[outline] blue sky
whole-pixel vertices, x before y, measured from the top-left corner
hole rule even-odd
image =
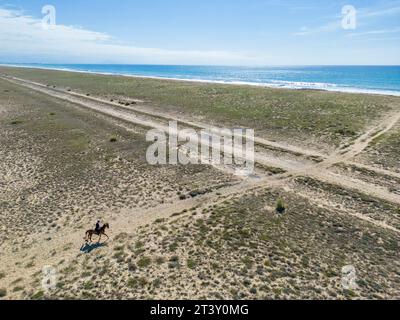
[[[400,65],[400,0],[350,0],[346,1],[284,0],[128,0],[111,1],[103,0],[52,0],[45,1],[33,0],[0,0],[0,62],[82,63],[214,64],[223,65],[304,65],[385,64]],[[342,28],[342,7],[350,4],[357,10],[357,29],[346,30]],[[56,8],[56,27],[44,31],[41,23],[43,6],[49,4]]]

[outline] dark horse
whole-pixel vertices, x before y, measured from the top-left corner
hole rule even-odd
[[[98,243],[100,243],[100,242],[102,235],[106,236],[108,241],[109,237],[108,236],[105,232],[105,230],[110,228],[109,224],[107,223],[105,223],[99,230],[97,233],[95,230],[89,230],[86,232],[84,240],[91,243],[92,241],[92,236],[94,235],[98,235],[99,237]]]

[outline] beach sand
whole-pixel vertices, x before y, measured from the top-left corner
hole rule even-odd
[[[223,85],[0,67],[0,214],[1,220],[0,247],[0,296],[4,299],[363,299],[400,298],[399,264],[400,226],[400,169],[398,158],[400,143],[400,98],[396,97]],[[146,161],[146,132],[155,127],[167,125],[169,120],[178,120],[181,127],[199,130],[210,125],[229,128],[242,127],[256,129],[256,175],[248,178],[234,176],[230,167],[205,165],[151,166]],[[110,224],[110,240],[99,246],[85,246],[83,235],[99,219]],[[357,286],[349,288],[343,287],[342,268],[350,265],[357,271]],[[48,290],[41,270],[50,265],[56,272],[55,286]],[[287,209],[282,216],[276,213],[276,202],[282,198]]]

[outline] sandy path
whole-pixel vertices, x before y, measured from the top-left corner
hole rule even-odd
[[[324,165],[329,166],[341,162],[349,161],[361,153],[376,139],[380,137],[389,131],[399,122],[400,118],[400,108],[399,110],[391,113],[385,116],[381,122],[377,125],[371,128],[357,139],[350,145],[343,149],[335,152],[324,161]]]
[[[387,188],[375,185],[356,179],[350,177],[346,177],[329,171],[325,171],[318,168],[319,169],[314,169],[308,172],[307,176],[311,177],[317,180],[339,186],[343,188],[352,190],[357,191],[370,196],[383,200],[400,205],[400,195],[389,192]]]
[[[334,214],[350,216],[354,217],[367,223],[375,226],[381,228],[392,231],[396,233],[400,234],[400,230],[382,221],[378,221],[354,210],[347,208],[341,206],[340,210],[337,209],[338,203],[333,202],[327,199],[324,200],[315,198],[301,192],[296,191],[296,195],[303,197],[309,200],[311,203],[330,211]],[[290,191],[295,191],[293,189]]]
[[[308,174],[318,180],[334,184],[352,190],[356,190],[368,195],[394,203],[400,204],[400,195],[392,193],[386,188],[361,181],[361,180],[333,173],[328,171],[329,168],[337,164],[350,162],[355,157],[366,149],[372,142],[392,129],[400,120],[400,110],[387,115],[378,125],[371,128],[357,139],[350,145],[346,148],[335,152],[325,160],[313,168]],[[374,168],[353,162],[351,162],[353,165],[366,168],[377,173],[383,173],[390,177],[399,177],[399,174],[390,171]]]
[[[357,168],[369,170],[369,171],[377,173],[381,175],[384,175],[389,177],[398,178],[400,179],[400,173],[387,170],[380,168],[375,167],[368,165],[363,164],[350,161],[346,161],[345,164],[354,166]]]

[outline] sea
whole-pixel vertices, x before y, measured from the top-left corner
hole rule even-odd
[[[239,84],[294,89],[309,89],[346,92],[391,95],[400,96],[400,66],[274,66],[264,67],[208,66],[172,65],[135,65],[113,64],[30,64],[6,64],[21,67],[27,67],[82,72],[116,75],[144,77],[228,84]]]

